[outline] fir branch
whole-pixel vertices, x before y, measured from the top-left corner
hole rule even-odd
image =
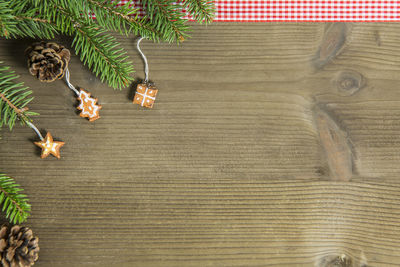
[[[31,95],[31,91],[27,89],[22,82],[18,83],[14,81],[19,77],[13,71],[9,71],[9,67],[1,65],[4,62],[0,62],[0,126],[7,125],[11,130],[15,124],[16,120],[19,119],[22,125],[23,124],[28,121],[31,121],[30,116],[37,115],[37,113],[32,112],[27,109],[26,105],[34,98]]]
[[[97,27],[95,26],[88,25],[84,26],[76,27],[77,31],[72,44],[77,54],[80,54],[81,61],[89,67],[96,75],[100,77],[101,81],[107,80],[110,86],[120,89],[129,85],[133,80],[132,76],[133,72],[132,62],[126,60],[129,58],[123,48],[118,48],[119,44],[116,40],[116,38],[111,35],[106,33],[106,30]]]
[[[8,38],[12,37],[10,35],[12,31],[13,33],[13,28],[15,28],[17,23],[16,22],[13,18],[13,10],[9,8],[9,3],[10,2],[1,0],[0,3],[0,36],[7,38]]]
[[[29,203],[26,195],[19,193],[24,190],[19,187],[12,178],[0,173],[0,202],[2,206],[2,211],[5,211],[6,215],[10,222],[14,224],[18,223],[19,224],[26,221],[28,217],[31,210],[31,207]]]
[[[159,31],[163,33],[162,39],[168,42],[174,42],[172,41],[182,42],[189,35],[186,33],[189,29],[189,26],[184,22],[188,21],[183,18],[184,14],[182,10],[180,5],[175,3],[176,0],[141,0],[141,2],[151,23],[155,25],[155,28]]]
[[[48,1],[44,0],[43,1],[39,0],[38,3],[42,3],[42,5],[38,5],[37,8],[40,11],[37,13],[41,14],[42,18],[54,25],[57,30],[61,33],[69,35],[73,35],[75,32],[75,26],[78,24],[72,12],[65,8],[61,5],[59,5],[51,0]]]
[[[28,6],[26,2],[22,1],[6,1],[2,0],[4,1],[0,1],[0,35],[7,38],[25,37],[29,37],[36,38],[34,37],[50,39],[54,37],[56,30],[52,24],[47,20],[35,17],[37,16],[38,9]]]
[[[186,9],[186,10],[196,21],[200,23],[205,22],[206,24],[211,22],[214,16],[215,10],[215,8],[214,1],[202,0],[182,0],[183,5]]]
[[[36,3],[42,14],[46,14],[46,17],[55,20],[56,24],[61,31],[71,34],[74,32],[73,25],[71,26],[67,16],[72,16],[73,20],[80,21],[87,25],[97,24],[101,27],[108,30],[116,31],[122,35],[128,35],[131,33],[137,34],[145,36],[151,40],[158,41],[162,34],[144,18],[139,19],[137,15],[133,16],[137,11],[137,9],[132,8],[132,4],[129,0],[125,5],[118,5],[113,1],[109,1],[89,0],[85,1],[79,0],[43,0]],[[57,15],[59,9],[63,14],[63,16]],[[93,14],[97,18],[93,20]],[[64,21],[68,25],[63,25]]]
[[[19,37],[26,37],[39,38],[50,39],[54,38],[55,33],[57,32],[54,26],[48,21],[44,19],[36,18],[31,17],[27,15],[20,16],[14,16],[14,19],[18,21],[18,22],[15,28],[11,33],[12,38]]]
[[[132,77],[133,71],[132,62],[126,60],[129,58],[123,48],[118,48],[119,44],[114,37],[107,33],[107,31],[91,21],[89,23],[80,17],[75,17],[72,11],[61,6],[56,6],[52,14],[55,25],[60,28],[62,33],[74,36],[72,45],[76,52],[80,57],[81,61],[86,65],[100,78],[102,82],[106,81],[111,87],[120,89],[129,85],[135,79]]]
[[[126,35],[133,33],[154,41],[183,41],[188,35],[189,27],[182,11],[184,7],[196,20],[208,23],[211,19],[214,8],[212,2],[204,0],[139,0],[148,15],[140,20],[137,15],[137,10],[132,7],[132,1],[120,6],[117,1],[91,0],[0,0],[0,36],[11,38],[23,37],[27,36],[50,39],[59,33],[69,35],[74,37],[73,45],[80,56],[81,61],[88,65],[99,78],[115,88],[122,88],[134,79],[130,76],[133,72],[133,68],[123,49],[119,48],[115,38],[105,31],[110,30]],[[16,121],[13,116],[10,122]],[[94,14],[97,20],[92,19]],[[7,103],[3,98],[2,103]]]
[[[30,17],[24,16],[15,16],[15,19],[20,20],[25,20],[37,22],[41,22],[43,23],[50,24],[51,26],[51,22],[45,19],[37,18]]]
[[[139,19],[137,15],[137,9],[133,9],[133,2],[129,1],[123,5],[118,5],[113,1],[105,2],[101,0],[87,0],[88,5],[90,9],[88,13],[90,15],[92,11],[96,18],[96,22],[105,29],[117,31],[122,35],[128,35],[133,32],[136,35],[146,36],[147,39],[158,41],[162,35],[157,29],[146,20],[146,18]],[[135,18],[133,16],[136,14]]]

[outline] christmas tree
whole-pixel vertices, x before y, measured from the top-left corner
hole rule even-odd
[[[133,65],[126,53],[114,37],[115,33],[126,36],[133,35],[139,35],[155,42],[181,42],[188,37],[189,26],[187,16],[200,23],[209,23],[212,19],[214,12],[214,5],[212,1],[200,0],[142,0],[120,4],[116,1],[90,0],[0,0],[0,36],[6,38],[18,38],[29,37],[37,39],[51,39],[58,35],[67,35],[73,37],[72,46],[82,62],[98,77],[112,87],[119,89],[130,85],[133,80]],[[31,115],[37,115],[26,107],[32,99],[32,92],[22,83],[18,81],[18,75],[0,61],[0,127],[6,125],[11,129],[18,120],[22,124],[31,124]],[[12,178],[0,174],[0,200],[11,221],[20,222],[25,221],[30,207],[26,202],[25,196],[18,193],[20,189],[14,184]],[[139,6],[144,12],[145,16],[139,16]]]

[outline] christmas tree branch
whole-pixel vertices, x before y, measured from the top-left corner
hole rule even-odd
[[[107,33],[105,29],[101,28],[98,24],[93,23],[93,19],[86,20],[85,16],[75,17],[74,12],[66,8],[55,5],[51,15],[53,18],[53,22],[59,29],[62,33],[74,36],[72,45],[83,63],[89,67],[102,81],[107,81],[110,86],[120,89],[129,85],[133,80],[133,71],[132,62],[127,61],[126,53],[122,48],[118,48],[119,44],[114,37]]]
[[[7,1],[5,2],[0,0],[0,29],[3,29],[0,32],[1,36],[8,38],[24,37],[53,38],[56,30],[52,24],[47,20],[42,19],[37,17],[38,9],[29,7],[26,2],[20,1]]]
[[[0,173],[0,202],[2,206],[2,211],[6,211],[6,216],[10,222],[19,224],[26,221],[29,215],[29,211],[31,210],[31,207],[26,196],[26,195],[19,193],[24,190],[20,188],[19,189],[19,185],[15,183],[15,182],[12,178]]]
[[[0,98],[8,104],[19,116],[22,116],[24,111],[28,110],[26,109],[28,108],[24,108],[20,109],[18,108],[13,104],[12,103],[3,93],[0,93]]]
[[[57,32],[53,25],[48,21],[44,19],[37,18],[33,18],[28,16],[14,16],[14,19],[18,21],[18,22],[15,28],[11,33],[12,37],[20,36],[23,37],[42,38],[49,39],[53,38],[56,32]]]
[[[27,37],[25,36],[50,39],[59,33],[75,37],[73,45],[83,62],[89,66],[99,78],[115,88],[126,87],[132,80],[133,68],[131,62],[127,61],[127,56],[123,49],[119,48],[115,38],[105,31],[110,30],[126,35],[133,33],[154,41],[180,42],[188,36],[189,27],[181,9],[186,8],[196,20],[209,22],[212,16],[213,6],[212,2],[204,0],[139,0],[146,12],[146,17],[139,19],[137,13],[137,9],[132,8],[134,2],[130,1],[123,5],[117,5],[118,1],[90,0],[0,0],[0,36],[8,38]],[[92,19],[94,14],[97,19]]]
[[[77,19],[75,19],[74,15],[68,10],[50,1],[44,6],[40,6],[38,7],[40,14],[42,14],[43,18],[47,20],[56,27],[59,32],[65,34],[70,35],[74,34],[75,30],[75,26],[78,25]]]
[[[151,23],[154,24],[157,30],[164,33],[163,35],[163,39],[169,42],[177,41],[178,42],[183,41],[188,35],[184,32],[187,32],[189,28],[185,23],[187,20],[183,19],[184,14],[181,9],[181,6],[174,4],[174,0],[141,0],[140,2],[142,3],[144,8]]]
[[[3,37],[9,38],[10,36],[10,32],[12,32],[12,28],[15,27],[16,23],[13,19],[12,11],[9,7],[9,3],[8,2],[0,1],[0,35]]]
[[[137,12],[137,9],[133,9],[133,2],[129,1],[121,6],[117,6],[115,1],[106,2],[97,0],[88,0],[87,2],[91,12],[93,12],[96,18],[97,23],[104,28],[109,30],[113,30],[118,32],[123,35],[127,35],[133,33],[136,35],[146,36],[149,39],[157,41],[159,40],[162,34],[152,25],[144,18],[140,19],[137,16],[133,17]]]
[[[182,0],[183,5],[186,9],[186,10],[197,22],[202,23],[202,22],[209,23],[211,22],[214,16],[215,10],[214,2],[213,1],[201,0]]]
[[[110,85],[115,88],[120,88],[128,86],[133,80],[133,72],[132,62],[128,61],[127,60],[126,52],[122,48],[118,48],[119,44],[113,36],[107,34],[105,30],[94,26],[85,26],[83,27],[77,27],[77,31],[73,43],[76,53],[79,54],[82,62],[88,65],[96,75],[100,77],[101,81],[107,80]]]
[[[18,83],[14,81],[20,76],[9,70],[10,67],[2,66],[0,61],[0,127],[7,124],[11,131],[15,123],[18,118],[22,124],[26,123],[27,121],[31,121],[30,116],[38,114],[27,110],[29,109],[25,106],[34,98],[30,96],[32,92],[22,85],[24,83]]]
[[[51,22],[47,20],[39,18],[36,18],[24,16],[15,16],[14,18],[18,20],[27,20],[36,22],[40,22],[45,23],[51,25]]]

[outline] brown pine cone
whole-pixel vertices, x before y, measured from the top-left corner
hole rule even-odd
[[[38,242],[38,238],[33,236],[32,230],[26,227],[22,227],[18,225],[15,225],[10,228],[10,227],[6,225],[2,225],[0,229],[0,254],[1,266],[6,267],[29,267],[33,265],[38,259],[39,247]]]
[[[61,79],[62,78],[67,67],[70,59],[70,51],[63,46],[50,42],[48,43],[43,41],[41,42],[35,43],[28,47],[25,52],[28,57],[28,65],[30,73],[38,78],[41,82],[51,82],[57,79]]]

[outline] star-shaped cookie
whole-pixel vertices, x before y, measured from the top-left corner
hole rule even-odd
[[[45,135],[47,136],[42,140],[38,142],[35,142],[33,143],[41,148],[42,148],[41,157],[41,158],[45,158],[49,155],[51,154],[59,159],[60,157],[60,148],[66,143],[58,141],[53,141],[53,139],[50,133],[49,132]]]

